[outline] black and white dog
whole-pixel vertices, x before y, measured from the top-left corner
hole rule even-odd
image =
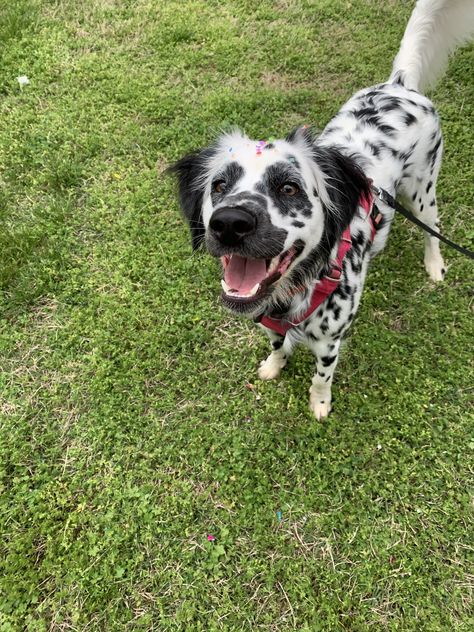
[[[356,313],[370,259],[384,247],[394,212],[377,201],[377,207],[372,207],[371,183],[407,200],[415,214],[431,227],[438,227],[436,184],[442,153],[442,138],[438,117],[431,102],[419,91],[438,76],[452,49],[468,38],[474,25],[474,2],[470,0],[419,0],[409,21],[388,82],[359,91],[342,108],[318,137],[307,127],[297,129],[282,140],[253,141],[238,131],[223,134],[212,146],[184,157],[170,168],[178,177],[180,203],[190,226],[194,249],[204,242],[211,255],[221,258],[223,267],[222,300],[227,309],[254,319],[267,331],[273,350],[259,368],[259,378],[268,380],[278,376],[297,342],[306,344],[316,355],[317,364],[310,391],[310,407],[318,420],[328,415],[331,409],[331,387],[341,341]],[[433,281],[442,281],[445,271],[438,240],[425,233],[425,268]]]

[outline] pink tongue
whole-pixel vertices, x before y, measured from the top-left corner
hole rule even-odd
[[[263,259],[250,259],[241,257],[237,255],[233,255],[230,259],[224,271],[224,279],[228,286],[241,294],[248,294],[256,284],[263,281],[266,276],[266,261]]]

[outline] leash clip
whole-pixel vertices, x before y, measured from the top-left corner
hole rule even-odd
[[[379,200],[386,204],[389,202],[388,201],[385,196],[385,191],[377,186],[372,184],[372,189],[375,194],[379,199]]]

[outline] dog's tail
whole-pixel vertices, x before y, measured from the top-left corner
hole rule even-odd
[[[458,46],[467,42],[474,33],[474,0],[418,0],[406,28],[399,51],[394,61],[393,68],[389,81],[393,83],[400,83],[407,88],[416,90],[421,92],[433,85],[442,74],[448,61],[449,54]]]

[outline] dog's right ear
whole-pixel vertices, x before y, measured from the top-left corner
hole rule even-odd
[[[180,203],[183,214],[190,227],[192,247],[195,251],[203,241],[205,234],[205,228],[203,223],[202,208],[206,171],[209,159],[214,153],[213,148],[207,148],[202,150],[193,152],[185,156],[167,169],[169,173],[176,174],[178,182],[178,187]]]

